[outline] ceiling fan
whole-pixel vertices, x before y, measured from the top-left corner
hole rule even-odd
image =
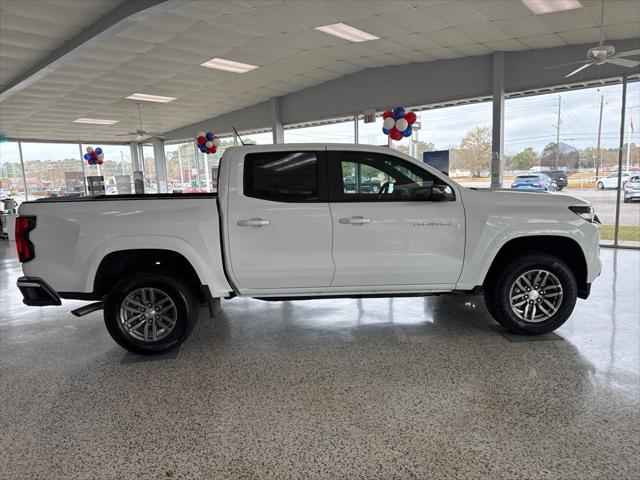
[[[582,64],[582,65],[566,75],[565,78],[570,77],[593,65],[601,65],[608,63],[617,65],[628,68],[634,68],[640,65],[639,61],[627,59],[626,57],[640,55],[640,49],[631,50],[620,52],[616,54],[615,47],[611,45],[604,45],[604,34],[603,30],[604,20],[604,13],[605,1],[603,0],[602,5],[600,27],[600,41],[598,45],[592,48],[587,51],[587,60],[566,63],[545,68],[545,70],[558,68],[570,65]]]
[[[161,133],[151,132],[144,129],[142,122],[141,104],[137,103],[138,107],[139,119],[139,128],[132,132],[128,132],[124,134],[120,134],[115,136],[125,136],[136,135],[136,141],[141,141],[146,139],[150,137],[164,138]]]

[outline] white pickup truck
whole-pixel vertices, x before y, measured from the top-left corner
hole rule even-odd
[[[486,305],[495,319],[507,329],[522,334],[542,334],[560,327],[572,313],[577,297],[586,298],[601,268],[599,257],[599,222],[589,203],[571,196],[542,193],[465,189],[440,172],[404,154],[386,148],[360,145],[305,144],[234,147],[227,150],[220,161],[218,193],[104,196],[89,198],[57,198],[22,203],[17,221],[17,246],[24,274],[17,282],[27,305],[61,305],[61,298],[96,301],[73,312],[78,316],[103,308],[106,327],[116,342],[128,350],[143,354],[160,353],[185,341],[197,320],[198,302],[238,296],[272,300],[338,297],[413,296],[463,292],[484,294]]]

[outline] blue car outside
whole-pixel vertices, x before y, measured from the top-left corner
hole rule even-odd
[[[511,186],[512,189],[525,190],[545,191],[554,192],[556,191],[556,186],[551,179],[551,178],[543,174],[529,174],[527,175],[523,175],[517,176]]]

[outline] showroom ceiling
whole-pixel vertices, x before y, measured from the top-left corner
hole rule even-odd
[[[176,98],[168,104],[142,102],[144,128],[156,132],[165,132],[368,68],[488,54],[494,51],[514,51],[598,42],[599,36],[600,0],[580,0],[583,8],[535,16],[520,0],[423,1],[243,0],[167,1],[164,8],[151,15],[135,16],[128,26],[90,45],[83,45],[76,54],[0,102],[0,133],[12,138],[76,140],[86,139],[107,141],[139,127],[136,102],[125,98],[135,92]],[[19,1],[0,1],[0,80],[4,89],[57,48],[121,3],[117,0],[95,0],[79,2],[73,0]],[[640,1],[606,2],[604,35],[610,40],[639,37]],[[380,38],[355,44],[314,29],[341,22]],[[245,73],[234,73],[200,66],[215,58],[258,66]],[[79,117],[118,121],[112,126],[73,123]],[[118,137],[129,142],[136,136]],[[400,83],[389,88],[402,88]]]

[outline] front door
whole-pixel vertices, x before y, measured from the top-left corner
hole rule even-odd
[[[462,269],[465,237],[463,208],[452,187],[443,180],[422,167],[392,155],[355,151],[331,152],[329,175],[330,204],[333,221],[333,256],[336,269],[332,286],[377,286],[424,285],[434,289],[438,286],[451,286],[456,283]]]
[[[236,284],[242,293],[257,290],[286,288],[290,290],[299,287],[329,287],[334,271],[331,248],[332,238],[332,228],[331,215],[325,192],[326,166],[321,160],[325,152],[313,151],[271,151],[247,154],[238,169],[231,172],[228,211],[228,244],[231,270]]]

